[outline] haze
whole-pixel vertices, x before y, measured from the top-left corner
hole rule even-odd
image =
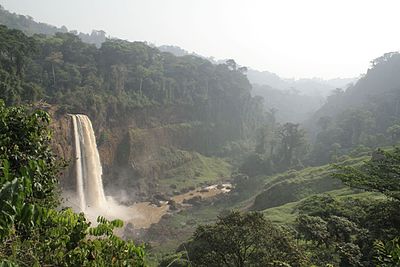
[[[75,29],[82,32],[89,32],[93,29],[104,30],[111,36],[131,40],[147,41],[159,45],[167,44],[179,46],[189,51],[219,59],[234,58],[239,64],[260,70],[272,71],[283,77],[305,78],[318,77],[326,78],[343,77],[354,77],[366,71],[371,60],[387,52],[399,50],[400,37],[397,33],[400,18],[397,13],[400,5],[397,1],[289,1],[273,1],[251,0],[246,1],[216,0],[171,0],[167,1],[155,0],[138,1],[119,0],[109,1],[105,0],[89,1],[70,0],[66,1],[42,0],[4,0],[0,2],[9,11],[32,16],[35,20],[59,26],[65,25],[70,30]]]

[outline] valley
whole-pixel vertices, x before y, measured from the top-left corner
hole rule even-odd
[[[103,30],[95,30],[90,34],[38,22],[31,17],[16,14],[0,7],[0,209],[0,266],[148,266],[171,267],[196,266],[335,266],[390,267],[399,266],[400,202],[400,52],[388,52],[373,60],[365,73],[353,78],[283,78],[272,72],[243,66],[231,58],[217,59],[191,52],[174,45],[156,45],[146,41],[135,41],[108,36]],[[290,68],[294,61],[281,63]]]

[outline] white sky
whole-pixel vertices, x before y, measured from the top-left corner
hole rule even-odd
[[[217,59],[234,58],[238,64],[261,70],[268,70],[284,77],[306,78],[317,77],[327,78],[342,77],[353,77],[366,72],[371,60],[387,52],[400,50],[400,1],[392,0],[251,0],[28,0],[0,0],[0,4],[10,11],[31,16],[38,21],[60,26],[65,25],[70,30],[74,29],[84,32],[89,32],[93,29],[104,29],[110,36],[131,40],[147,41],[158,45],[167,44],[176,45],[205,56],[213,56]]]

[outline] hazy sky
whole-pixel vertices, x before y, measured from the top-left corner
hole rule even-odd
[[[168,44],[177,45],[191,52],[194,51],[205,56],[213,56],[217,59],[233,58],[241,65],[261,70],[268,70],[284,77],[321,77],[325,78],[357,76],[367,70],[370,61],[384,53],[400,50],[400,36],[399,32],[400,20],[400,1],[396,0],[283,0],[270,1],[266,0],[0,0],[1,5],[14,12],[32,16],[35,20],[84,32],[89,32],[93,29],[103,29],[111,36],[131,40],[147,41],[157,45]]]

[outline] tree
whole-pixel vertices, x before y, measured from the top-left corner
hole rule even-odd
[[[237,211],[233,211],[223,217],[219,217],[215,224],[199,226],[193,235],[192,240],[183,246],[188,252],[188,257],[195,266],[280,266],[277,264],[288,264],[291,266],[299,266],[304,263],[304,259],[299,249],[289,235],[279,228],[275,226],[269,221],[265,219],[261,213],[253,212],[242,214]]]
[[[239,170],[240,172],[249,176],[252,177],[259,175],[270,175],[273,173],[273,169],[271,161],[267,156],[260,154],[256,153],[252,153],[245,159],[243,163],[240,167]]]
[[[384,151],[380,149],[374,152],[373,157],[359,168],[353,167],[335,165],[338,171],[333,175],[348,186],[368,191],[379,192],[391,198],[398,200],[400,200],[400,148],[396,147],[393,151]]]
[[[387,128],[386,132],[391,135],[392,142],[395,142],[399,140],[400,136],[400,125],[396,124],[393,125]]]
[[[10,179],[18,175],[23,167],[28,166],[38,168],[31,174],[32,184],[32,194],[25,200],[31,203],[41,203],[49,207],[54,207],[57,203],[57,191],[55,190],[57,186],[57,177],[63,166],[63,162],[55,157],[54,153],[50,150],[51,133],[49,129],[50,118],[48,114],[40,110],[34,111],[28,109],[24,107],[6,107],[4,103],[0,99],[0,162],[7,162],[8,176]]]
[[[63,54],[60,52],[52,52],[44,59],[51,64],[51,70],[53,78],[53,86],[57,85],[56,84],[56,78],[55,69],[55,65],[58,65],[63,63]]]
[[[287,167],[291,167],[293,158],[294,151],[301,146],[304,142],[304,136],[305,134],[303,130],[299,128],[299,124],[290,123],[286,123],[278,129],[278,136],[280,140],[281,148],[281,155],[283,163]]]
[[[128,242],[124,241],[113,234],[114,229],[123,225],[121,220],[109,221],[102,217],[98,217],[98,226],[91,228],[83,213],[77,214],[70,209],[56,210],[55,207],[58,202],[57,187],[57,178],[60,167],[50,148],[49,115],[43,111],[34,111],[25,107],[5,107],[4,103],[0,100],[0,266],[144,266],[144,249],[135,245],[132,241]]]
[[[376,241],[374,245],[376,252],[377,257],[376,255],[375,261],[378,267],[393,267],[400,266],[400,238],[396,238],[392,240],[385,243],[385,242],[380,241]]]
[[[231,70],[235,70],[237,69],[237,65],[235,61],[236,60],[231,59],[227,59],[229,60],[226,60],[226,64]]]
[[[317,216],[300,215],[296,220],[296,228],[299,233],[301,233],[305,240],[315,242],[319,245],[326,244],[328,243],[329,236],[328,227],[328,223],[321,218]]]
[[[366,242],[367,238],[364,236],[369,232],[358,224],[343,216],[348,213],[352,214],[358,211],[352,207],[348,207],[342,203],[327,195],[314,196],[301,202],[298,206],[300,215],[296,220],[295,226],[299,236],[307,241],[311,241],[311,247],[306,242],[306,246],[312,253],[312,262],[318,265],[324,265],[328,263],[333,263],[343,267],[348,266],[360,266],[360,261],[363,254],[360,248],[362,246],[366,255],[369,251]],[[345,209],[350,209],[349,213]]]
[[[374,118],[371,112],[363,110],[354,109],[350,109],[343,112],[338,116],[337,121],[338,126],[343,130],[342,140],[342,144],[343,144],[349,147],[359,144],[361,135],[366,133],[372,129],[375,123]]]
[[[332,175],[351,187],[373,192],[379,192],[387,196],[389,200],[374,203],[367,211],[367,216],[362,221],[369,232],[368,238],[364,237],[360,239],[363,249],[364,256],[369,255],[370,259],[372,254],[371,250],[375,250],[375,259],[379,266],[397,266],[399,262],[399,251],[398,246],[399,224],[398,212],[400,200],[400,148],[396,147],[391,151],[376,150],[369,161],[358,167],[338,166],[336,164],[337,172]],[[341,237],[348,241],[355,235],[358,230],[353,223],[345,220],[334,220],[335,228],[340,225],[341,232],[335,231],[336,235]],[[355,257],[357,254],[357,248],[353,247],[346,251],[352,251]],[[377,239],[373,248],[371,242]],[[348,258],[348,263],[352,258]],[[366,232],[362,230],[361,233]]]

